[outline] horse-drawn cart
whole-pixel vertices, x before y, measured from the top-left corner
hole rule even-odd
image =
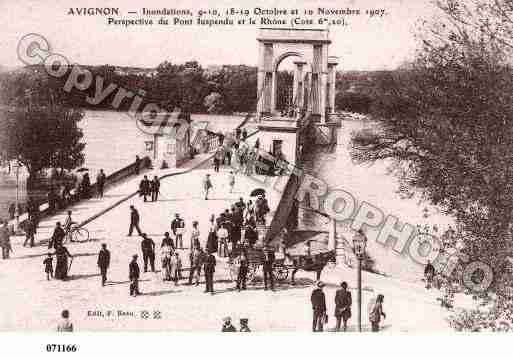
[[[253,282],[257,273],[263,265],[264,259],[264,250],[261,248],[245,248],[248,264],[247,282],[249,283]],[[273,276],[278,281],[282,281],[286,280],[288,276],[289,268],[284,264],[284,260],[276,259],[273,264]],[[236,280],[238,275],[239,266],[236,260],[240,253],[241,249],[233,252],[228,262],[230,276],[232,280]]]
[[[285,281],[289,276],[289,272],[291,272],[291,281],[294,285],[296,272],[301,269],[307,271],[315,271],[317,274],[316,279],[320,280],[320,275],[325,266],[330,262],[335,262],[335,251],[328,251],[308,256],[302,255],[287,255],[283,258],[278,256],[273,263],[273,275],[276,281],[281,282]],[[245,248],[248,261],[247,283],[251,283],[263,265],[264,259],[264,250],[261,248]],[[239,267],[236,260],[240,253],[240,250],[233,252],[228,262],[230,276],[233,281],[237,279]]]

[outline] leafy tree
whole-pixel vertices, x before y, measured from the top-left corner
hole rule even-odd
[[[504,17],[513,18],[513,9],[510,2],[478,0],[474,8],[467,2],[448,0],[437,2],[441,13],[440,22],[430,23],[423,39],[423,45],[414,62],[403,68],[380,78],[373,107],[374,118],[379,122],[376,128],[354,133],[352,139],[352,157],[357,162],[371,163],[377,160],[389,159],[394,165],[395,173],[402,181],[401,189],[407,191],[420,191],[425,199],[443,208],[457,219],[464,232],[464,250],[472,260],[480,260],[494,268],[494,289],[511,281],[511,267],[506,259],[510,252],[511,225],[513,218],[513,190],[512,186],[513,162],[513,71],[509,63],[511,32],[501,25]],[[501,4],[503,15],[496,11]]]
[[[82,130],[77,126],[83,115],[81,111],[58,106],[42,106],[26,108],[3,108],[0,117],[0,132],[4,134],[2,138],[2,152],[6,153],[9,159],[17,159],[28,169],[29,177],[27,184],[30,188],[40,171],[51,167],[63,169],[71,169],[80,166],[84,161],[83,151],[85,144],[80,142],[82,135]]]

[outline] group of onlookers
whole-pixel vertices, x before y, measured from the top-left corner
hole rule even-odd
[[[342,282],[334,297],[335,307],[334,316],[336,320],[335,330],[340,331],[342,325],[343,332],[347,330],[347,323],[352,315],[351,309],[352,303],[352,298],[351,293],[348,289],[347,282]],[[317,287],[313,291],[311,295],[311,302],[313,314],[312,328],[313,332],[322,332],[328,319],[327,309],[325,295],[323,291],[324,283],[318,280]],[[372,332],[378,332],[382,316],[385,319],[386,315],[383,310],[383,305],[384,297],[381,293],[376,298],[371,300],[368,312]]]

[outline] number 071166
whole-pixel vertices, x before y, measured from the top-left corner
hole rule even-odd
[[[47,344],[46,347],[46,351],[49,352],[77,352],[78,348],[76,344]]]

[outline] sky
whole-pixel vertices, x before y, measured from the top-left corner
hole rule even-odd
[[[430,0],[338,0],[307,0],[265,1],[201,0],[196,1],[168,0],[126,0],[120,1],[77,0],[0,0],[0,66],[19,66],[23,65],[17,57],[16,50],[20,38],[29,32],[43,35],[50,44],[52,52],[64,55],[70,62],[91,65],[109,64],[120,66],[154,67],[165,60],[178,63],[195,59],[203,65],[237,64],[256,65],[258,58],[257,38],[259,25],[238,25],[230,27],[204,27],[196,25],[178,27],[168,26],[135,26],[127,27],[108,25],[105,16],[76,16],[68,15],[70,7],[119,7],[120,15],[114,18],[142,18],[142,8],[157,9],[165,7],[179,9],[214,9],[225,10],[233,7],[253,11],[254,7],[288,9],[297,8],[301,11],[307,8],[315,10],[319,7],[338,9],[357,8],[363,12],[367,9],[386,9],[383,17],[370,17],[364,14],[347,18],[348,26],[329,26],[331,41],[329,56],[339,56],[339,70],[365,70],[392,69],[413,57],[417,45],[413,31],[420,20],[434,16]],[[127,13],[137,11],[137,15]]]

